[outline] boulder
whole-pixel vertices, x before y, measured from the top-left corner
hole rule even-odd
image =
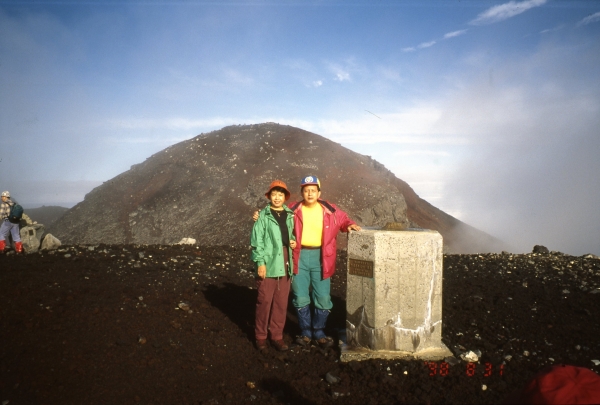
[[[59,239],[55,237],[51,234],[47,234],[44,238],[41,244],[41,249],[44,250],[54,250],[61,246],[61,243]]]
[[[21,240],[25,253],[34,253],[39,249],[43,235],[44,235],[45,229],[44,225],[40,224],[31,224],[20,228],[20,234]]]
[[[180,245],[192,245],[196,244],[196,240],[193,238],[183,238],[177,243]]]
[[[549,253],[549,249],[547,247],[540,245],[535,245],[532,252],[533,253],[547,254]]]
[[[36,223],[38,223],[31,220],[31,218],[25,213],[23,213],[22,217],[20,223],[19,221],[20,228],[22,228],[26,226],[32,225]]]

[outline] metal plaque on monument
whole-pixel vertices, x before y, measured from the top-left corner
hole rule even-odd
[[[348,256],[346,337],[347,341],[342,350],[341,361],[348,361],[372,358],[414,358],[437,361],[453,354],[441,341],[442,321],[442,273],[443,245],[442,236],[436,231],[417,229],[406,229],[398,224],[389,224],[381,230],[366,230],[350,233],[348,241]]]

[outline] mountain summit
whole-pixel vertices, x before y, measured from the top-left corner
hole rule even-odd
[[[321,180],[322,198],[334,202],[362,226],[380,227],[389,222],[401,222],[411,226],[437,230],[442,234],[447,251],[461,253],[487,251],[494,238],[467,225],[438,209],[419,197],[408,184],[397,178],[381,164],[367,156],[356,153],[319,135],[298,128],[271,123],[253,125],[233,125],[172,145],[91,191],[83,201],[71,209],[51,227],[50,231],[64,243],[91,244],[104,243],[173,244],[188,236],[205,245],[248,245],[252,224],[251,213],[267,204],[264,194],[271,180],[283,179],[292,193],[291,201],[300,201],[299,179],[308,175],[315,175]]]

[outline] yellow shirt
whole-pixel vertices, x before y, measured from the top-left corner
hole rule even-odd
[[[304,205],[301,206],[302,212],[303,224],[301,240],[302,246],[318,247],[322,245],[323,222],[323,209],[321,205],[317,203],[314,207],[310,208]]]

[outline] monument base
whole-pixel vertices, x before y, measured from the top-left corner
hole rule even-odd
[[[341,346],[341,354],[340,358],[341,362],[360,361],[372,359],[395,360],[410,360],[433,361],[439,361],[454,355],[443,343],[436,347],[424,349],[416,352],[404,351],[371,350],[360,347],[351,347],[345,344]]]

